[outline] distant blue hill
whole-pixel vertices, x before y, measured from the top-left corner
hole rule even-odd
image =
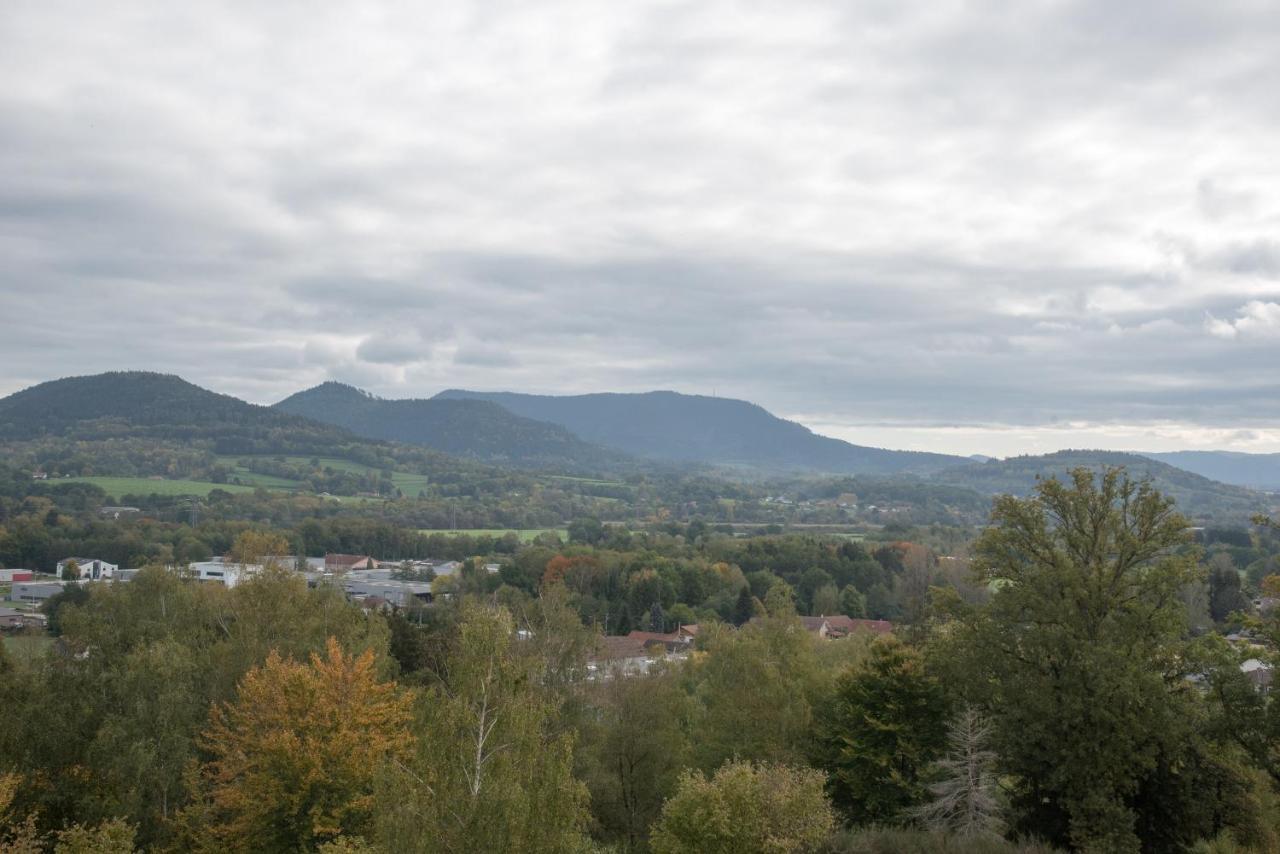
[[[972,462],[964,457],[866,447],[816,434],[802,425],[776,417],[758,405],[739,400],[657,391],[642,393],[604,393],[569,396],[546,396],[514,393],[449,390],[436,395],[436,400],[475,400],[495,403],[518,416],[559,425],[586,441],[652,459],[780,471],[807,471],[846,474],[925,474]]]
[[[418,445],[455,456],[524,467],[547,467],[575,471],[616,471],[635,467],[636,462],[618,452],[585,442],[563,427],[518,416],[498,405],[479,400],[381,399],[354,387],[336,382],[328,382],[295,394],[274,405],[273,409],[343,428],[361,437]]]
[[[1280,453],[1262,454],[1222,451],[1180,451],[1161,453],[1144,453],[1145,456],[1224,483],[1269,490],[1280,490]]]

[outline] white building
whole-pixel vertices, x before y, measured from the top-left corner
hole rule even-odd
[[[220,583],[229,588],[235,586],[242,581],[261,572],[263,567],[257,564],[245,564],[227,563],[219,560],[189,563],[188,570],[189,577],[201,581]]]
[[[56,566],[56,576],[60,579],[64,578],[64,572],[68,566],[73,563],[77,566],[80,580],[100,580],[110,578],[114,572],[118,569],[118,565],[113,564],[97,559],[77,557],[68,557],[58,562]]]

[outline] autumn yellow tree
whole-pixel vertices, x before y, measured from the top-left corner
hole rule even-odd
[[[262,666],[250,670],[240,682],[236,702],[215,707],[201,744],[214,758],[201,769],[211,840],[225,850],[286,851],[314,850],[318,845],[341,836],[359,836],[367,832],[371,820],[374,780],[387,761],[406,757],[412,749],[411,698],[393,683],[378,681],[372,652],[355,657],[346,654],[335,639],[329,638],[326,656],[312,655],[309,665],[286,659],[273,652]]]
[[[23,781],[20,775],[12,773],[0,774],[0,852],[7,854],[39,854],[42,847],[34,816],[28,815],[19,820],[13,805],[14,800]]]
[[[290,549],[288,541],[280,534],[250,530],[243,532],[236,537],[227,556],[229,562],[244,565],[257,564],[269,557],[277,557],[288,553]]]

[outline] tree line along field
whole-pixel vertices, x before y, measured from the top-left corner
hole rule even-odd
[[[218,489],[235,494],[251,492],[258,488],[283,492],[307,491],[307,485],[303,481],[252,470],[239,462],[245,458],[228,456],[218,458],[229,470],[229,482],[220,482],[175,478],[108,476],[89,476],[60,478],[57,482],[93,484],[103,489],[109,495],[118,500],[127,495],[146,495],[207,497],[211,491]],[[404,495],[412,497],[430,486],[430,476],[396,471],[391,473],[391,481]],[[319,468],[361,475],[377,474],[372,467],[351,461],[333,458],[320,458]],[[298,457],[269,457],[274,461],[297,465],[310,466],[312,458]]]
[[[376,468],[362,463],[334,457],[278,456],[272,455],[261,459],[280,462],[289,465],[341,472],[365,476],[379,473]],[[254,471],[243,465],[244,456],[223,456],[218,459],[230,466],[234,477],[245,483],[278,489],[295,490],[304,488],[303,481],[281,477]],[[430,485],[432,479],[427,475],[398,471],[391,471],[391,481],[405,496],[413,496]]]
[[[118,500],[127,495],[189,496],[206,497],[214,490],[222,490],[233,493],[246,493],[255,491],[256,486],[177,479],[162,479],[138,477],[90,476],[65,478],[58,481],[68,483],[88,483],[99,487],[110,496]]]
[[[531,542],[543,534],[552,534],[563,540],[568,540],[568,530],[561,528],[544,528],[542,529],[419,529],[419,533],[426,535],[465,536],[479,537],[484,536],[499,538],[511,533],[516,534],[521,542],[526,543]]]

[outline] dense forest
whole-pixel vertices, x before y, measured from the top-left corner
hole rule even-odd
[[[623,453],[588,443],[559,425],[521,417],[490,401],[461,399],[395,400],[380,399],[348,385],[330,382],[293,395],[274,405],[274,409],[340,427],[367,438],[425,446],[451,455],[522,467],[553,468],[566,472],[627,472],[643,467]]]
[[[1273,656],[1280,625],[1267,603],[1280,591],[1280,535],[1270,526],[1192,530],[1167,497],[1117,470],[1043,482],[1033,498],[1000,497],[983,532],[937,527],[887,529],[862,542],[825,534],[732,535],[702,521],[657,521],[632,529],[581,516],[562,535],[457,537],[417,532],[372,516],[308,514],[282,524],[212,512],[200,522],[100,518],[94,487],[8,478],[0,527],[0,560],[40,543],[52,554],[133,554],[148,566],[130,581],[76,586],[45,605],[54,638],[26,629],[7,637],[0,665],[0,843],[15,851],[479,851],[582,852],[1271,851],[1280,841],[1279,706],[1241,663]],[[311,586],[287,568],[271,569],[232,589],[190,581],[168,567],[226,551],[247,562],[263,555],[332,551],[464,559],[463,573],[438,585],[435,602],[405,610],[358,607],[332,585]],[[645,674],[594,669],[600,632],[662,631],[698,625],[690,653],[658,657]],[[806,614],[890,618],[894,634],[820,637],[800,620]]]
[[[526,418],[563,426],[586,440],[648,458],[756,469],[777,473],[803,471],[866,475],[923,474],[965,463],[965,458],[935,453],[890,450],[861,446],[817,434],[798,423],[782,419],[747,401],[663,391],[630,394],[606,393],[566,396],[550,396],[500,392],[475,392],[454,389],[441,392],[434,400],[466,400],[492,402]]]

